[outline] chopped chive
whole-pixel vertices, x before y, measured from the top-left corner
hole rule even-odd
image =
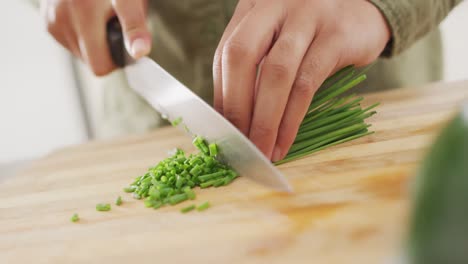
[[[199,211],[203,211],[209,208],[210,207],[210,203],[208,202],[204,202],[204,203],[198,206],[197,209]]]
[[[198,179],[203,182],[216,178],[220,177],[224,175],[225,175],[226,172],[224,170],[220,170],[220,171],[213,173],[199,176]]]
[[[169,203],[172,205],[174,205],[184,201],[188,199],[188,195],[185,193],[181,193],[183,194],[179,194],[169,197]]]
[[[187,213],[195,209],[196,207],[196,205],[192,205],[185,207],[180,210],[182,213]]]
[[[122,205],[122,200],[121,196],[118,196],[116,200],[115,204],[118,206]]]
[[[151,206],[155,209],[158,209],[164,204],[160,201],[155,201],[154,203],[153,201],[153,206]]]
[[[224,185],[225,179],[226,178],[219,178],[221,179],[217,179],[213,184],[213,187],[219,187],[223,185]],[[225,177],[228,178],[230,177]]]
[[[206,143],[204,139],[199,136],[198,136],[194,139],[193,143],[201,152],[207,155],[209,154],[209,150]]]
[[[190,174],[197,176],[202,172],[202,168],[201,166],[197,164],[197,165],[190,170]]]
[[[172,121],[172,125],[174,126],[178,126],[182,121],[182,117],[180,117],[176,118],[176,119]]]
[[[209,150],[210,156],[215,157],[216,157],[218,153],[218,149],[216,144],[212,143],[210,144],[209,145]]]
[[[217,182],[217,179],[213,179],[211,180],[210,180],[206,182],[201,183],[200,186],[202,188],[207,188],[211,186],[216,182]]]
[[[133,186],[126,187],[122,190],[124,190],[124,192],[129,193],[131,193],[135,191],[136,187],[132,185]]]
[[[152,202],[154,201],[150,199],[146,199],[144,202],[145,207],[149,208],[152,207],[153,207],[154,203]]]
[[[72,221],[70,222],[78,222],[80,219],[78,214],[76,213],[74,214],[73,214],[70,220]]]
[[[187,197],[192,200],[195,199],[196,195],[195,194],[191,188],[187,186],[188,187],[184,188],[184,193],[187,194]]]
[[[106,211],[110,211],[111,209],[111,205],[108,203],[100,203],[96,205],[96,210],[99,211],[103,212]]]

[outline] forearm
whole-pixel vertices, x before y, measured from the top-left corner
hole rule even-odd
[[[413,0],[409,1],[405,0],[370,0],[385,16],[392,32],[392,38],[383,54],[384,57],[389,57],[397,55],[407,49],[415,42],[422,37],[438,26],[441,21],[445,18],[454,7],[463,0]]]

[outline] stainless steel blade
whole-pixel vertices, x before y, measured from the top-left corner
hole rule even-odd
[[[232,167],[241,175],[267,186],[283,191],[291,192],[292,189],[285,177],[271,163],[244,135],[229,122],[201,99],[152,60],[148,58],[142,58],[124,68],[130,86],[165,117],[172,121],[178,118],[182,118],[182,122],[189,130],[191,134],[203,136],[210,143],[214,142],[219,145],[221,159]]]

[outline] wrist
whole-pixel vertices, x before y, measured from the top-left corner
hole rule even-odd
[[[393,44],[393,35],[390,23],[389,23],[388,19],[385,15],[372,1],[366,0],[370,7],[375,15],[375,20],[381,37],[384,44],[381,54],[383,56],[389,56],[391,52]]]

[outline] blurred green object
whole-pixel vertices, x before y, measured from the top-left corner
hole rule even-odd
[[[408,250],[409,264],[468,264],[468,258],[468,103],[443,130],[430,150],[420,169],[416,179],[415,192],[412,217],[410,223]]]

